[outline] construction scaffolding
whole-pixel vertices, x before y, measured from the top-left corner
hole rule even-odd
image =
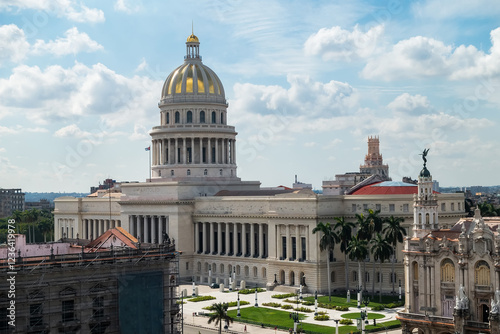
[[[34,257],[17,257],[13,269],[3,260],[0,266],[5,278],[10,273],[15,272],[15,297],[9,296],[9,283],[5,279],[0,282],[0,307],[2,319],[0,323],[0,333],[89,333],[93,334],[110,333],[180,333],[179,304],[178,306],[179,252],[175,252],[175,245],[162,245],[145,248],[100,251],[92,253],[83,253]],[[15,303],[15,328],[8,324],[7,311],[12,299]]]

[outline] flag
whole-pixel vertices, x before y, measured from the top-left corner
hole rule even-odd
[[[150,151],[150,146],[148,147],[147,148],[146,146],[145,151]]]

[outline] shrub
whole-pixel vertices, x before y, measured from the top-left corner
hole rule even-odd
[[[278,308],[276,307],[281,307],[281,305],[282,304],[273,302],[269,302],[268,303],[264,303],[261,305],[265,306],[274,307]]]
[[[239,290],[240,294],[250,294],[255,293],[255,288],[253,289],[243,289]],[[257,288],[257,292],[263,292],[267,290],[261,288]]]
[[[404,302],[400,301],[402,302],[397,301],[399,302],[394,302],[387,304],[383,305],[387,308],[391,308],[400,307],[404,305]]]
[[[310,313],[314,311],[306,307],[298,307],[293,310],[295,310],[301,312]]]
[[[281,305],[281,308],[284,309],[293,309],[293,306],[291,305]]]
[[[277,294],[270,296],[273,298],[282,299],[292,297],[294,297],[298,294],[294,293],[290,293],[288,294]]]
[[[310,301],[303,301],[302,304],[306,306],[313,306],[314,304],[314,302]]]
[[[349,307],[347,306],[336,306],[336,307],[335,309],[339,311],[349,311]]]
[[[235,301],[233,302],[226,303],[228,304],[228,307],[233,307],[237,306],[237,301]],[[249,302],[240,300],[240,306],[245,305],[251,304]],[[213,310],[213,305],[210,305],[202,308],[211,311]]]
[[[328,313],[325,311],[318,311],[318,314],[321,315],[325,315]]]
[[[384,305],[379,305],[371,307],[371,310],[376,311],[380,311],[385,309]]]
[[[295,300],[290,299],[286,299],[282,301],[289,303],[296,304],[297,304],[297,301]]]
[[[353,321],[350,319],[342,319],[338,322],[341,324],[345,325],[349,325],[353,324]]]
[[[195,302],[205,301],[210,300],[216,299],[215,297],[211,296],[199,296],[192,298],[188,299],[188,301]]]
[[[319,314],[313,318],[315,319],[313,320],[325,321],[330,319],[329,315],[323,314]]]
[[[318,302],[318,307],[329,309],[336,309],[336,306],[331,304],[319,303]]]

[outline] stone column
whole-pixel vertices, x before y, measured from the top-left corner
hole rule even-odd
[[[290,226],[288,223],[286,226],[286,235],[287,245],[286,252],[286,258],[289,259],[292,257],[291,240],[290,230]]]
[[[234,138],[232,141],[232,164],[235,165],[236,165],[236,141]]]
[[[138,216],[138,234],[137,238],[141,240],[139,241],[142,243],[144,243],[144,216]]]
[[[264,251],[264,227],[265,225],[261,223],[258,224],[259,232],[259,255],[262,259],[263,256],[265,256]]]
[[[211,164],[212,162],[212,155],[211,138],[207,138],[207,159],[208,159],[207,163]]]
[[[241,234],[242,242],[241,240],[242,248],[242,255],[243,257],[246,256],[247,251],[247,247],[246,230],[246,223],[241,223]]]
[[[158,225],[158,216],[154,216],[153,215],[151,224],[152,229],[152,233],[151,242],[154,243],[159,243],[157,235]]]
[[[182,138],[182,142],[183,146],[182,150],[183,160],[182,158],[183,164],[185,164],[187,163],[187,140],[186,138]]]
[[[150,229],[149,225],[151,220],[151,216],[145,216],[144,227],[144,242],[148,243],[152,242],[150,240]]]
[[[210,242],[209,247],[208,249],[210,254],[214,252],[214,223],[209,222],[208,224],[209,226],[209,232],[210,238],[209,236]]]
[[[217,232],[217,254],[219,254],[219,256],[222,252],[222,223],[220,222],[218,223]]]
[[[218,139],[216,138],[214,143],[215,147],[215,164],[218,164],[219,162],[219,154]]]
[[[237,224],[235,221],[233,224],[233,248],[234,252],[233,256],[235,256],[238,252],[238,243],[237,228]]]
[[[207,253],[208,252],[207,237],[207,223],[202,222],[202,251],[203,253]]]
[[[203,152],[202,147],[203,149],[202,141],[203,143],[203,139],[201,136],[199,139],[199,163],[202,164],[203,162]]]
[[[229,239],[230,234],[230,230],[229,223],[226,222],[224,225],[225,225],[225,253],[226,255],[229,254],[230,250],[230,237]]]
[[[226,163],[226,152],[227,148],[226,145],[226,141],[223,137],[221,140],[221,163],[224,164]]]
[[[275,244],[276,246],[276,252],[275,250],[276,258],[278,259],[282,257],[286,257],[286,254],[283,254],[282,251],[283,247],[282,246],[282,237],[280,231],[280,224],[276,224],[274,227],[276,240]]]
[[[251,257],[255,256],[255,226],[252,222],[250,225],[250,255]]]

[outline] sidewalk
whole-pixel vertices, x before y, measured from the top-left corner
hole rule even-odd
[[[216,299],[200,302],[188,302],[183,305],[184,317],[184,332],[189,334],[206,333],[218,333],[218,328],[213,323],[208,325],[208,317],[193,315],[200,312],[209,313],[202,308],[220,302],[235,302],[237,299],[237,292],[220,292],[219,289],[211,289],[209,286],[197,285],[199,295],[204,296],[209,295],[215,297]],[[229,327],[230,330],[222,332],[237,333],[244,333],[245,325],[248,333],[283,333],[288,332],[283,330],[277,330],[255,326],[234,321]],[[330,321],[316,321],[312,313],[304,313],[309,316],[303,322],[332,327],[332,333],[335,333],[335,324],[332,320],[341,318],[340,316],[343,312],[318,308],[318,310],[325,311],[330,315]],[[282,303],[284,301],[270,297],[277,292],[268,291],[258,293],[258,301],[259,307],[263,307],[261,303],[274,302]],[[381,319],[377,319],[377,322],[383,322],[391,320],[395,320],[397,309],[387,309],[389,310],[377,311],[375,312],[386,316]],[[255,294],[250,294],[246,295],[240,294],[240,300],[249,302],[250,304],[240,307],[241,309],[254,306],[255,302]],[[180,285],[181,290],[186,289],[189,297],[192,293],[192,285]],[[401,334],[401,329],[388,331],[387,333],[394,334]],[[311,294],[304,294],[303,297],[312,296]],[[306,307],[314,309],[314,305]],[[358,309],[352,309],[355,313]],[[232,307],[229,309],[237,309]],[[369,308],[368,313],[371,313]]]

